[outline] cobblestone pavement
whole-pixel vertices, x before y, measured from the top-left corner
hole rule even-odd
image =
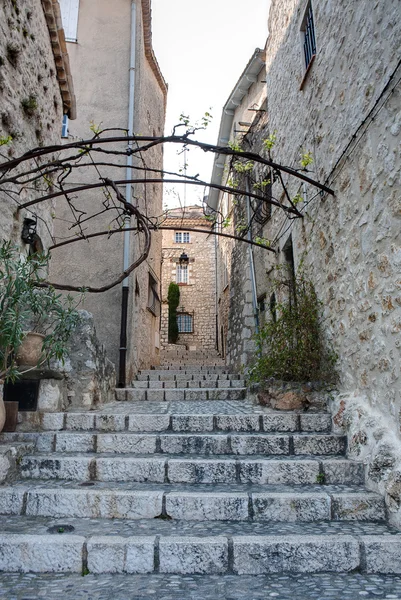
[[[216,576],[144,575],[86,575],[88,576],[49,574],[45,575],[31,574],[11,574],[1,573],[0,578],[0,600],[35,600],[39,599],[56,600],[148,600],[152,598],[158,600],[319,600],[374,599],[401,600],[401,576],[364,575],[356,574],[348,575],[308,574],[304,575],[236,576],[232,575]]]

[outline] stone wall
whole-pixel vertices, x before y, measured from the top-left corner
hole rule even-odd
[[[369,486],[384,492],[393,522],[400,524],[401,489],[400,432],[401,400],[400,395],[401,267],[400,228],[401,216],[399,191],[401,168],[400,143],[400,70],[395,71],[400,54],[401,24],[398,18],[399,4],[396,0],[381,2],[363,0],[357,3],[313,2],[317,47],[316,57],[306,76],[302,58],[301,27],[307,5],[306,1],[286,0],[284,9],[282,1],[272,0],[269,22],[269,37],[266,48],[266,73],[268,100],[268,122],[263,133],[265,137],[276,130],[278,139],[272,155],[276,162],[300,168],[300,152],[310,151],[315,161],[309,168],[311,176],[332,188],[336,195],[320,195],[311,185],[303,186],[295,179],[284,177],[291,196],[300,193],[305,199],[298,207],[302,209],[305,218],[284,224],[281,210],[272,210],[272,217],[264,230],[264,236],[272,239],[278,235],[276,260],[267,255],[257,259],[258,291],[271,292],[268,275],[272,267],[286,263],[284,249],[292,242],[295,267],[301,266],[313,282],[324,309],[326,335],[332,342],[339,356],[340,395],[333,399],[333,410],[338,427],[350,432],[350,454],[367,463],[367,481]],[[231,337],[232,353],[242,346],[241,331]],[[232,283],[239,290],[247,291],[239,279]],[[281,198],[280,186],[274,185],[273,196]],[[260,142],[256,136],[253,141],[256,151]],[[243,320],[242,332],[247,328]],[[263,271],[267,272],[263,283]]]
[[[78,27],[78,43],[68,43],[75,86],[79,118],[69,126],[70,139],[86,138],[93,135],[90,129],[91,121],[102,128],[128,128],[131,4],[130,0],[117,0],[111,4],[108,0],[99,0],[96,4],[83,0],[80,4]],[[160,286],[160,236],[156,232],[152,236],[152,247],[148,258],[129,278],[127,383],[139,369],[158,363],[158,343],[159,317],[148,310],[150,275]],[[53,253],[53,279],[80,285],[90,284],[96,286],[112,281],[123,271],[123,234],[116,234],[109,239],[105,237],[60,248]],[[136,3],[136,50],[134,132],[146,135],[158,135],[163,132],[165,111],[165,92],[148,57],[149,33],[144,32],[143,0]],[[122,289],[118,286],[102,294],[87,294],[83,308],[93,313],[100,341],[105,345],[109,358],[117,365],[119,361]],[[162,211],[162,186],[157,184],[144,187],[139,184],[132,186],[132,199],[148,216],[158,216]],[[81,193],[77,205],[89,214],[98,210],[104,198],[102,191]],[[125,179],[126,157],[113,157],[114,168],[101,169],[110,179]],[[154,148],[142,157],[149,168],[162,169],[162,148]],[[66,224],[61,220],[68,217],[69,209],[59,201],[57,207],[56,234],[60,238],[66,234]],[[115,214],[106,213],[99,216],[91,224],[91,231],[107,230]],[[144,243],[132,232],[130,242],[130,261],[134,262],[140,253]],[[79,181],[90,182],[98,181],[99,175],[87,168],[79,172]],[[142,159],[134,158],[134,166],[144,167]],[[121,186],[121,192],[126,195],[126,186]],[[133,179],[138,172],[133,171]]]
[[[60,143],[63,104],[51,42],[41,0],[5,0],[0,5],[0,138],[3,142],[10,138],[9,142],[0,146],[0,162],[14,158],[33,148]],[[35,190],[29,185],[21,190],[10,184],[7,188],[8,194],[0,191],[0,239],[12,239],[17,243],[21,243],[20,238],[23,220],[36,214],[38,219],[37,231],[45,249],[49,247],[53,225],[52,216],[53,207],[51,201],[33,206],[30,210],[17,211],[17,204],[35,198]]]
[[[193,320],[193,333],[180,333],[177,344],[184,344],[191,350],[214,349],[216,344],[216,282],[215,259],[215,240],[213,235],[208,235],[212,225],[203,216],[202,207],[187,207],[185,215],[174,218],[174,209],[169,212],[169,217],[163,225],[171,227],[204,229],[205,233],[190,232],[190,243],[175,243],[175,230],[163,230],[162,301],[162,313],[161,336],[162,345],[166,346],[168,342],[168,312],[167,295],[170,282],[176,282],[176,271],[180,255],[185,252],[189,258],[188,271],[188,284],[179,284],[180,290],[180,300],[177,314],[184,312],[192,316]]]

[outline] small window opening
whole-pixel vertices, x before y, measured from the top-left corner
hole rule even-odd
[[[62,128],[61,138],[68,138],[69,132],[68,130],[69,126],[69,119],[67,114],[63,115]]]
[[[179,333],[193,333],[193,316],[189,314],[185,313],[182,313],[177,315],[177,321],[178,329]]]
[[[179,284],[188,284],[188,265],[178,264],[177,263],[176,270],[176,283]]]
[[[316,39],[314,23],[314,19],[311,2],[309,2],[306,9],[305,14],[301,28],[301,32],[303,37],[303,49],[305,69],[306,71],[314,58],[316,54]]]
[[[161,305],[157,290],[158,286],[157,282],[153,276],[149,272],[148,293],[148,309],[156,316],[160,316],[160,305]]]

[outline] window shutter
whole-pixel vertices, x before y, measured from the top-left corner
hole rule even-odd
[[[79,0],[60,0],[60,4],[62,20],[66,41],[72,41],[76,42],[77,40],[78,12],[79,14]]]

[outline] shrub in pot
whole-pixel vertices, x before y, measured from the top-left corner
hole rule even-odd
[[[63,360],[67,351],[67,341],[79,321],[79,315],[72,297],[59,294],[50,286],[44,286],[44,276],[47,272],[49,256],[36,254],[28,256],[21,255],[19,249],[10,242],[3,242],[0,248],[0,383],[13,382],[26,372],[49,362],[53,359]],[[29,359],[27,363],[24,343],[32,338],[32,332],[39,341],[39,350],[36,356]],[[0,432],[4,424],[2,416],[4,412],[3,393],[0,397]]]

